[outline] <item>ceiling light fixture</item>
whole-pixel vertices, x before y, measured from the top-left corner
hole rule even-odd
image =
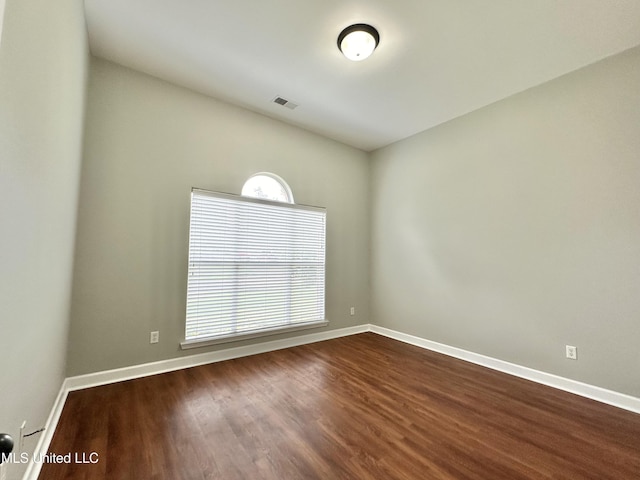
[[[344,29],[340,34],[337,41],[339,50],[350,60],[355,61],[360,61],[365,59],[371,55],[377,46],[380,39],[378,31],[372,26],[365,24],[354,24]]]

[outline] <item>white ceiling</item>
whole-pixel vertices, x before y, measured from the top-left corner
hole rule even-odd
[[[369,152],[624,50],[640,44],[640,0],[233,0],[84,0],[92,54],[179,85],[301,127]],[[369,23],[378,29],[382,41],[370,59],[353,63],[342,56],[336,44],[339,31],[353,23]],[[294,111],[271,102],[278,95],[300,105]]]

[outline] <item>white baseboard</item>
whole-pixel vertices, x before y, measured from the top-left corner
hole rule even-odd
[[[374,325],[370,325],[369,331],[413,345],[460,359],[495,370],[529,380],[588,398],[636,413],[640,413],[640,398],[635,397],[580,382],[497,359],[421,338]]]
[[[63,381],[63,384],[55,401],[52,409],[46,422],[46,426],[45,430],[39,439],[34,449],[34,452],[23,476],[23,480],[37,480],[39,474],[42,467],[42,462],[36,462],[33,458],[39,458],[46,453],[53,437],[60,417],[67,398],[68,392]]]
[[[370,324],[298,336],[290,338],[183,357],[72,377],[65,379],[46,424],[46,429],[35,448],[34,455],[43,455],[47,452],[69,392],[112,383],[238,358],[360,333],[371,332],[446,355],[572,393],[623,409],[640,414],[640,398],[638,398],[529,368],[400,332]],[[22,480],[37,480],[42,464],[31,461]]]

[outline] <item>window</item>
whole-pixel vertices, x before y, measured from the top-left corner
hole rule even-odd
[[[259,198],[289,203],[294,203],[292,192],[284,180],[276,175],[265,172],[252,175],[245,183],[242,189],[242,195],[250,197]]]
[[[284,202],[192,189],[191,201],[190,237],[185,340],[181,347],[186,348],[297,329],[326,325],[324,314],[325,274],[325,209]],[[272,198],[271,179],[284,186],[284,192],[292,199],[289,188],[276,176],[260,174],[269,180],[260,192]],[[247,181],[243,193],[256,191],[256,174]]]

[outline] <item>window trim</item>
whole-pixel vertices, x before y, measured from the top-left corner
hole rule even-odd
[[[325,319],[320,321],[315,321],[302,324],[284,326],[261,330],[260,332],[256,332],[243,334],[236,334],[207,339],[193,340],[185,340],[180,343],[181,350],[185,350],[234,342],[284,333],[323,327],[329,324],[329,320]]]

